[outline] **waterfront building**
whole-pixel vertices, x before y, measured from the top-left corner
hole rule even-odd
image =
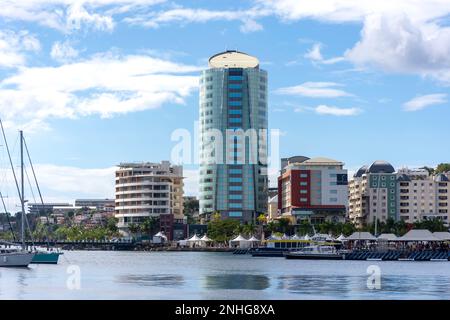
[[[399,218],[408,223],[412,223],[438,216],[436,210],[436,184],[433,176],[430,175],[429,172],[423,169],[414,169],[403,168],[398,170],[397,175],[397,196],[399,212]]]
[[[128,225],[131,223],[138,224],[143,222],[145,218],[151,217],[155,217],[159,218],[163,215],[173,215],[174,220],[179,220],[184,218],[183,209],[183,175],[182,166],[171,165],[169,161],[163,161],[160,163],[151,163],[147,162],[137,163],[121,163],[116,171],[115,188],[115,217],[119,219],[118,226],[119,230],[124,233],[128,233]],[[163,217],[164,223],[172,218]]]
[[[349,219],[358,226],[374,222],[376,220],[385,221],[389,218],[400,220],[410,223],[433,219],[441,219],[447,226],[450,220],[449,213],[449,204],[450,190],[449,173],[432,176],[427,170],[402,168],[396,172],[392,165],[384,161],[375,161],[370,167],[364,166],[357,171],[349,183]]]
[[[349,218],[356,226],[360,227],[364,224],[374,222],[376,218],[380,221],[385,221],[389,218],[396,220],[398,219],[397,202],[397,178],[394,167],[386,161],[378,160],[373,163],[369,167],[365,166],[361,167],[354,175],[349,184]]]
[[[28,208],[29,214],[40,215],[49,214],[53,212],[53,208],[56,207],[72,207],[72,204],[68,203],[28,203]]]
[[[227,51],[212,56],[209,60],[209,68],[201,72],[200,83],[200,153],[199,192],[200,214],[206,216],[216,212],[220,213],[223,218],[231,218],[238,219],[243,222],[255,221],[258,215],[267,211],[268,186],[267,165],[267,72],[259,68],[259,62],[257,58],[238,51]]]
[[[434,177],[436,194],[436,207],[435,214],[438,219],[442,219],[447,226],[449,225],[450,221],[450,172],[446,172],[448,173],[443,173],[439,174]],[[429,219],[430,217],[426,217]]]
[[[99,210],[104,211],[114,211],[115,203],[115,199],[76,199],[75,202],[75,206],[78,207],[95,207]]]
[[[294,217],[296,221],[307,220],[314,224],[321,223],[325,221],[340,222],[344,222],[347,209],[348,195],[347,170],[343,168],[344,163],[336,160],[321,157],[315,158],[310,158],[302,156],[296,156],[294,157],[281,159],[281,174],[278,178],[278,211],[283,216]]]

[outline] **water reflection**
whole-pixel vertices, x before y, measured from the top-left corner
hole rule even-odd
[[[182,286],[184,283],[184,279],[182,275],[166,274],[144,275],[134,275],[128,274],[130,275],[122,275],[117,277],[116,282],[123,283],[134,284],[138,285],[143,286],[172,287]]]
[[[336,295],[336,298],[349,292],[352,289],[348,286],[352,284],[352,281],[348,281],[353,277],[345,276],[335,276],[313,275],[291,275],[287,276],[282,276],[278,277],[278,281],[277,290],[286,290],[297,293],[307,294],[332,293]],[[361,284],[366,284],[365,278],[361,280]]]
[[[204,279],[204,288],[209,289],[215,290],[220,289],[230,289],[253,290],[262,290],[266,289],[270,287],[270,280],[267,276],[261,275],[234,274],[233,274],[229,274],[225,275],[206,275]]]

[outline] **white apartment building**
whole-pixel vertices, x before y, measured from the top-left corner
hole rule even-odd
[[[352,179],[349,183],[349,219],[358,227],[374,222],[376,219],[380,221],[385,221],[389,218],[397,220],[397,187],[395,170],[391,164],[382,160],[377,160],[369,166],[363,166],[355,173]]]
[[[450,224],[450,200],[449,202],[450,196],[450,172],[443,174],[439,174],[434,177],[436,192],[436,215],[443,220],[445,224]]]
[[[128,225],[132,223],[140,224],[147,217],[153,216],[157,217],[161,215],[173,215],[175,219],[183,219],[183,177],[182,166],[172,166],[169,161],[163,161],[160,163],[151,163],[147,162],[139,163],[121,163],[116,171],[115,186],[115,217],[119,220],[118,224],[119,230],[126,233]]]
[[[428,218],[426,217],[436,216],[436,193],[435,182],[432,176],[425,170],[418,169],[412,170],[407,168],[403,168],[397,171],[397,194],[399,205],[399,218],[408,223],[413,223]]]
[[[450,209],[448,200],[450,196],[450,173],[431,176],[427,170],[402,168],[395,172],[394,168],[388,163],[383,161],[377,161],[369,167],[364,166],[357,171],[349,183],[349,219],[358,226],[374,222],[376,217],[380,222],[390,218],[411,223],[429,219],[440,219],[447,225],[450,221]]]

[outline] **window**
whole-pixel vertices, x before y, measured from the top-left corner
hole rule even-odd
[[[309,175],[305,173],[301,173],[303,174],[300,174],[300,178],[307,178],[308,176]]]
[[[300,186],[306,186],[309,184],[306,182],[300,182]]]
[[[229,217],[242,217],[242,212],[238,211],[230,211],[229,213]]]
[[[300,193],[303,194],[307,194],[307,190],[300,190]]]
[[[300,202],[307,202],[307,198],[300,198]]]

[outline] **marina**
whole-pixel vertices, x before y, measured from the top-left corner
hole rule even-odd
[[[27,268],[0,268],[0,299],[190,299],[355,299],[450,299],[450,268],[442,268],[442,263],[430,262],[413,263],[406,261],[397,262],[300,260],[293,260],[274,258],[254,258],[249,255],[234,255],[230,253],[194,252],[66,251],[57,265],[31,265]],[[372,290],[367,288],[368,266],[377,265],[381,272],[381,290]],[[77,267],[80,273],[80,289],[67,286]]]

